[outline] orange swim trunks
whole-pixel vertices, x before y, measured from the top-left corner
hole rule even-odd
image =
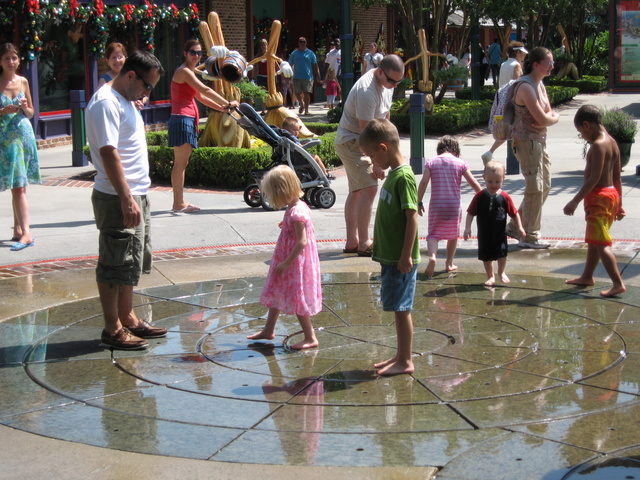
[[[599,187],[594,189],[584,198],[584,205],[586,217],[586,229],[585,240],[587,244],[607,246],[612,246],[612,238],[608,232],[615,218],[618,211],[620,197],[615,187]]]

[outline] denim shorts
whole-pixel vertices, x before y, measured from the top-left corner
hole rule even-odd
[[[177,115],[171,114],[168,124],[168,144],[170,147],[181,146],[188,143],[194,148],[198,148],[198,128],[195,117],[193,117],[182,115]]]
[[[412,311],[416,284],[417,266],[415,263],[411,270],[405,274],[400,273],[396,265],[387,265],[381,264],[381,298],[384,311],[391,311],[395,312],[408,311]]]
[[[137,227],[128,228],[123,225],[123,219],[121,203],[118,195],[105,194],[94,189],[92,195],[92,201],[97,227],[100,231],[99,240],[99,256],[96,271],[96,279],[98,283],[137,286],[142,273],[150,273],[152,265],[152,250],[150,238],[150,210],[147,196],[133,196],[142,213],[142,220]]]

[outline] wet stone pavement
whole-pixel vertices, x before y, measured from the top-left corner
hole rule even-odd
[[[508,479],[637,478],[639,455],[640,288],[632,287],[620,298],[601,299],[597,289],[568,287],[561,278],[513,275],[511,285],[487,289],[483,273],[443,275],[428,279],[420,274],[413,313],[415,374],[386,378],[375,376],[373,363],[393,356],[396,342],[392,313],[383,312],[379,300],[379,273],[323,273],[324,309],[313,319],[321,347],[298,353],[287,346],[300,340],[299,326],[294,316],[282,316],[273,342],[250,342],[244,337],[262,328],[267,309],[258,303],[264,277],[192,283],[135,290],[136,314],[170,330],[167,338],[152,340],[148,351],[126,352],[101,349],[98,340],[103,323],[98,299],[80,300],[1,322],[0,424],[52,438],[132,452],[247,464],[306,465],[341,467],[437,467],[441,479]]]

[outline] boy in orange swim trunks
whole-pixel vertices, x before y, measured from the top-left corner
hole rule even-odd
[[[566,215],[572,215],[583,198],[586,217],[586,236],[585,240],[588,245],[587,257],[582,275],[578,278],[566,281],[567,284],[592,287],[595,283],[593,276],[597,263],[601,261],[613,284],[611,288],[600,292],[602,297],[611,297],[625,292],[626,288],[622,280],[615,257],[611,249],[612,241],[609,231],[614,219],[621,220],[625,215],[621,199],[621,167],[619,150],[616,142],[608,133],[602,123],[602,114],[597,107],[590,105],[583,105],[577,112],[574,118],[574,124],[579,133],[591,145],[587,154],[584,176],[584,185],[563,210]]]

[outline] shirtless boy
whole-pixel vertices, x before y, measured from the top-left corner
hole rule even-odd
[[[574,118],[574,124],[579,133],[591,145],[587,154],[584,176],[584,185],[563,210],[566,215],[572,215],[583,198],[586,217],[586,229],[585,240],[588,245],[587,256],[583,273],[580,277],[565,282],[569,285],[593,286],[595,282],[593,276],[597,263],[601,261],[613,284],[611,288],[600,292],[602,297],[611,297],[625,292],[626,288],[622,280],[615,257],[611,249],[612,241],[609,231],[614,219],[621,220],[626,215],[622,207],[621,192],[621,172],[620,153],[616,142],[608,133],[602,123],[602,114],[597,107],[590,105],[583,105],[577,112]]]

